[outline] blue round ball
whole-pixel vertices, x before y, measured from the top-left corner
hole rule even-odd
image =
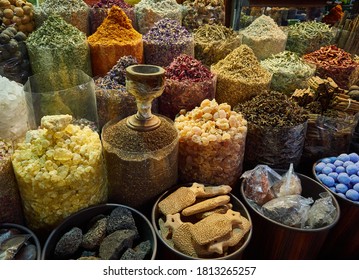
[[[359,192],[357,192],[357,191],[353,189],[349,189],[345,194],[347,198],[354,201],[358,201],[359,199]]]
[[[333,164],[336,166],[342,166],[344,162],[340,160],[336,160]]]
[[[345,168],[350,165],[354,165],[354,163],[350,161],[346,161],[343,163],[343,167],[345,167]]]
[[[320,173],[325,166],[326,168],[326,164],[323,162],[318,162],[320,163],[316,164],[315,169],[316,172]]]
[[[323,168],[322,171],[323,174],[328,174],[334,171],[333,170],[331,167],[327,166]]]
[[[352,186],[358,183],[359,183],[359,176],[355,174],[351,175],[350,178],[351,182],[350,182]]]
[[[336,168],[336,166],[332,163],[327,163],[326,166],[332,168],[330,169],[335,170]]]
[[[345,195],[346,194],[340,193],[338,193],[336,194],[342,198],[347,199]]]
[[[336,185],[336,190],[338,193],[342,193],[345,194],[348,190],[349,188],[344,184],[340,183]]]
[[[349,155],[345,153],[343,153],[341,154],[336,158],[344,162],[347,161],[351,160],[350,159]]]
[[[355,163],[359,161],[359,155],[357,153],[353,152],[354,153],[350,153],[349,156],[351,161]]]
[[[335,170],[338,174],[341,173],[345,172],[345,168],[342,166],[338,166]]]
[[[329,158],[332,164],[333,162],[334,164],[335,160],[337,160],[337,157],[333,156]]]
[[[359,170],[359,168],[354,164],[350,164],[352,165],[348,165],[346,168],[346,171],[348,175],[352,175],[357,173]]]
[[[332,172],[328,174],[328,176],[334,178],[332,179],[336,180],[338,176],[338,173],[334,172]],[[359,178],[357,175],[358,179],[359,179]]]
[[[348,174],[344,173],[339,173],[341,174],[338,174],[337,180],[338,182],[343,184],[348,185],[350,184],[350,176],[349,178]]]
[[[325,186],[330,187],[334,186],[335,185],[335,181],[332,177],[326,176],[322,178],[321,181]]]
[[[336,189],[337,188],[333,187],[328,188],[333,192],[336,193]]]
[[[359,183],[358,183],[354,185],[352,189],[357,190],[355,191],[359,192]]]
[[[323,158],[321,161],[321,162],[326,163],[331,163],[331,159],[329,158]]]

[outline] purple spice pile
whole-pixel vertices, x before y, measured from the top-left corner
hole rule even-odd
[[[166,71],[165,75],[167,79],[169,79],[181,81],[186,80],[190,80],[194,82],[203,82],[201,81],[212,79],[214,75],[210,71],[207,67],[206,67],[198,60],[186,54],[182,54],[175,58],[167,68],[166,66]]]
[[[184,28],[178,21],[165,18],[155,23],[153,27],[143,37],[144,49],[145,63],[157,65],[164,67],[168,66],[172,61],[175,58],[181,54],[186,54],[194,57],[194,39],[191,33]]]
[[[112,68],[104,77],[96,79],[95,82],[96,86],[105,89],[118,89],[122,87],[119,85],[125,86],[126,73],[126,69],[128,66],[138,64],[138,62],[136,58],[130,55],[128,56],[124,56],[119,59],[116,64]]]

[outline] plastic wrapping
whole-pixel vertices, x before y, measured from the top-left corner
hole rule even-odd
[[[166,79],[165,84],[165,88],[163,93],[161,97],[159,97],[159,112],[164,115],[172,119],[183,109],[189,111],[200,105],[203,100],[208,99],[212,100],[215,96],[217,76],[214,75],[212,79],[196,82],[189,80],[179,81],[170,79]]]
[[[359,119],[359,114],[353,115],[345,115],[338,117],[329,117],[315,114],[311,114],[308,121],[308,125],[302,157],[302,160],[313,163],[319,159],[324,157],[346,153],[349,151],[352,136]]]
[[[98,126],[98,119],[96,103],[95,85],[93,79],[82,71],[80,70],[59,70],[61,71],[54,72],[48,71],[43,73],[39,73],[30,77],[24,87],[24,89],[27,99],[32,101],[34,110],[36,125],[40,125],[40,121],[43,116],[50,115],[67,114],[72,115],[76,120],[85,119],[91,122],[96,126]]]
[[[55,116],[46,116],[41,119],[41,128],[34,130],[28,131],[25,141],[19,144],[12,157],[12,163],[21,195],[26,222],[30,228],[43,234],[50,231],[68,216],[86,207],[107,201],[107,187],[106,172],[102,154],[102,146],[98,133],[87,127],[72,124],[73,118],[69,115],[57,115]]]
[[[11,81],[7,78],[0,76],[0,85],[1,83],[0,92],[0,132],[1,138],[5,139],[9,139],[15,141],[25,135],[26,131],[32,127],[34,122],[34,118],[32,110],[32,106],[31,102],[27,102],[26,97],[23,91],[23,86],[13,81]]]
[[[308,213],[308,218],[306,222],[306,228],[310,228],[311,229],[323,227],[333,223],[337,214],[337,210],[333,203],[333,200],[331,196],[326,193],[322,193],[320,194],[321,198],[317,199],[311,207]]]
[[[274,220],[285,225],[298,228],[303,228],[306,222],[308,217],[308,213],[313,202],[313,198],[305,198],[300,195],[290,195],[286,196],[275,198],[268,202],[263,205],[262,208],[263,214],[269,218]]]
[[[265,127],[257,125],[249,121],[248,126],[245,155],[245,164],[253,168],[257,163],[269,165],[273,168],[288,168],[290,163],[293,163],[295,167],[299,166],[304,146],[307,127],[307,122],[291,127],[275,127],[267,126]]]
[[[250,170],[244,172],[241,177],[245,181],[243,181],[245,185],[245,189],[244,193],[246,197],[254,202],[258,205],[262,205],[271,200],[275,197],[272,188],[274,184],[282,180],[282,176],[272,169],[266,165],[257,165],[254,169]]]
[[[302,188],[300,179],[294,172],[293,164],[291,162],[289,169],[283,176],[281,180],[275,183],[273,187],[273,191],[276,197],[281,197],[289,195],[301,195],[302,191]]]

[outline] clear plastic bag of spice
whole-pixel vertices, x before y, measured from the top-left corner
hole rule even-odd
[[[24,90],[27,98],[33,105],[36,124],[38,126],[42,117],[48,115],[68,114],[77,120],[86,120],[95,127],[98,127],[98,118],[96,102],[95,87],[94,79],[80,70],[61,70],[56,72],[49,71],[36,74],[30,77],[24,86]]]
[[[107,201],[107,184],[106,171],[102,153],[102,146],[99,134],[87,126],[78,125],[73,123],[73,118],[69,115],[52,115],[41,118],[41,126],[37,129],[28,131],[25,140],[17,145],[12,156],[12,163],[22,200],[26,224],[32,229],[43,236],[47,234],[67,217],[81,209]]]
[[[203,100],[208,99],[212,100],[215,96],[217,76],[215,74],[212,79],[209,79],[202,81],[195,82],[190,80],[179,81],[170,79],[166,79],[164,92],[159,98],[159,112],[164,115],[172,119],[183,109],[189,111],[200,105]]]
[[[307,127],[307,122],[291,127],[278,127],[260,126],[251,122],[248,122],[248,128],[245,153],[245,165],[252,168],[257,164],[263,164],[273,167],[271,168],[287,169],[292,162],[296,168],[300,162],[303,150]]]
[[[313,163],[319,159],[325,157],[349,152],[350,144],[354,131],[359,119],[359,114],[354,115],[348,115],[343,113],[336,117],[331,117],[314,114],[311,114],[308,121],[308,125],[302,157],[302,160]]]

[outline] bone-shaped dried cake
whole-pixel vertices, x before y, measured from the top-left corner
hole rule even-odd
[[[172,232],[172,240],[174,244],[175,248],[176,248],[183,253],[184,253],[192,257],[198,257],[195,247],[193,243],[192,236],[190,230],[190,229],[193,225],[192,223],[188,223],[188,222],[185,223],[181,221],[179,212],[175,214],[170,214],[166,215],[166,219],[165,226],[171,228]]]
[[[242,223],[235,227],[233,229],[230,233],[210,243],[208,247],[208,251],[214,253],[222,254],[230,247],[237,245],[244,237],[246,233],[250,230],[251,226],[249,220],[242,216],[241,219],[242,219]]]
[[[230,199],[230,195],[221,195],[213,198],[209,198],[205,200],[192,205],[182,210],[182,215],[187,216],[193,215],[202,212],[211,210],[216,208],[222,205],[229,203]]]
[[[233,208],[233,205],[230,203],[228,203],[224,205],[221,205],[215,208],[208,211],[201,212],[195,215],[196,218],[198,219],[202,219],[206,217],[215,213],[224,214],[228,211],[228,210]]]
[[[204,185],[195,183],[190,187],[180,187],[175,191],[162,200],[158,204],[159,210],[165,215],[178,213],[183,209],[193,204],[196,200],[198,193],[204,193]]]
[[[207,244],[226,235],[231,231],[232,231],[233,225],[240,224],[242,220],[239,212],[231,210],[229,210],[224,214],[219,214],[215,213],[205,218],[194,224],[191,228],[192,237],[197,244],[203,245]]]

